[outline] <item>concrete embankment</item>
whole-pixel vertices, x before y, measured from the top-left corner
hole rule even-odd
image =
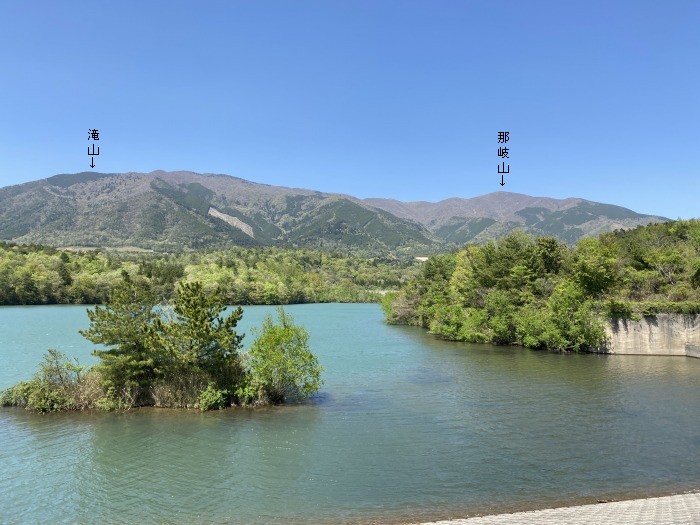
[[[602,352],[616,354],[669,355],[700,357],[700,315],[666,314],[659,314],[652,316],[646,316],[639,320],[619,319],[611,319],[606,328],[606,336],[607,340]]]
[[[693,493],[671,496],[579,506],[486,516],[426,523],[422,525],[599,525],[603,524],[610,525],[692,525],[700,523],[700,493]]]

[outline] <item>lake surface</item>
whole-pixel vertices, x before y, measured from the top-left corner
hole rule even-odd
[[[165,409],[143,409],[126,413],[81,413],[38,415],[19,409],[0,409],[0,522],[259,523],[329,523],[418,520],[612,497],[647,495],[700,488],[700,359],[677,357],[565,355],[486,345],[467,345],[438,341],[417,328],[385,326],[378,305],[295,305],[286,309],[311,332],[311,346],[326,369],[324,388],[308,405],[262,409],[232,409],[207,413]],[[30,377],[46,348],[56,348],[90,364],[92,346],[76,332],[88,324],[85,307],[0,307],[0,389]],[[247,334],[272,308],[247,306],[241,327]]]

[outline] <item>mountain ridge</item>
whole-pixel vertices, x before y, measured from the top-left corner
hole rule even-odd
[[[536,197],[512,192],[500,191],[470,198],[453,197],[436,202],[420,201],[404,202],[393,199],[368,198],[363,201],[401,217],[416,221],[446,240],[457,243],[478,242],[502,235],[504,230],[523,229],[534,235],[552,235],[565,242],[572,243],[585,236],[615,229],[624,229],[647,223],[669,221],[664,217],[641,214],[623,207],[573,197],[562,199],[547,197]]]
[[[510,207],[521,209],[527,207],[544,207],[551,210],[560,210],[568,208],[586,199],[572,198],[559,199],[547,197],[538,197],[506,191],[500,191],[473,197],[452,197],[435,202],[425,201],[400,201],[395,199],[367,198],[362,200],[374,206],[384,209],[394,204],[398,204],[397,208],[403,212],[411,215],[421,222],[425,222],[430,217],[426,217],[432,209],[451,209],[468,207],[471,212],[463,216],[471,218],[490,216],[496,205],[503,206],[505,202]],[[498,219],[504,220],[510,218],[506,211],[498,210]],[[517,206],[517,202],[527,201],[528,206]]]
[[[571,244],[584,236],[606,231],[668,220],[662,217],[640,214],[626,208],[576,198],[558,199],[505,192],[497,192],[470,198],[454,197],[434,203],[423,201],[408,202],[377,198],[360,199],[350,195],[259,183],[224,174],[156,170],[151,172],[104,173],[88,172],[55,175],[44,179],[0,188],[0,239],[13,242],[46,244],[54,246],[119,247],[130,246],[161,251],[177,251],[181,249],[219,248],[231,245],[254,246],[272,246],[426,253],[444,250],[456,245],[497,238],[515,229],[523,229],[535,235],[551,235]]]

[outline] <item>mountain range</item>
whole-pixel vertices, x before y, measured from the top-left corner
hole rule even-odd
[[[216,248],[231,246],[278,246],[404,252],[410,254],[430,253],[470,242],[482,242],[502,236],[515,229],[522,229],[532,234],[553,236],[566,243],[573,243],[584,237],[606,231],[669,220],[663,217],[640,214],[622,207],[574,198],[557,199],[502,192],[467,199],[452,198],[437,202],[403,202],[391,199],[360,199],[347,195],[261,184],[228,175],[156,171],[149,173],[103,173],[87,172],[57,175],[37,181],[0,188],[0,239],[20,243],[33,243],[64,247],[89,247],[136,248],[163,251]]]

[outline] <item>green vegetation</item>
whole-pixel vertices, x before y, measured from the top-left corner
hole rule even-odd
[[[268,404],[306,398],[320,389],[322,368],[308,346],[308,334],[305,329],[294,324],[291,317],[279,307],[279,326],[268,317],[248,356],[240,353],[242,337],[235,329],[243,314],[240,307],[225,316],[224,295],[207,292],[200,282],[180,283],[172,307],[156,305],[146,280],[135,281],[124,271],[121,283],[113,292],[106,306],[87,310],[91,326],[81,334],[92,342],[103,345],[106,349],[93,351],[101,362],[86,370],[55,350],[50,350],[32,381],[19,383],[1,393],[1,406],[21,406],[42,412],[94,408],[113,410],[141,406],[182,407],[206,410],[239,404]]]
[[[100,375],[94,370],[85,370],[65,355],[55,350],[49,349],[32,380],[25,382],[21,382],[7,389],[0,394],[0,406],[23,406],[35,411],[46,412],[65,410],[81,410],[95,406],[95,401],[99,400],[104,397],[103,388],[100,384]]]
[[[385,290],[396,290],[417,272],[418,265],[411,258],[397,259],[385,257],[345,257],[338,254],[304,250],[287,250],[272,248],[238,248],[219,252],[169,255],[117,253],[97,250],[87,251],[63,251],[41,246],[21,246],[0,242],[0,305],[59,304],[102,304],[120,283],[124,272],[150,286],[155,300],[172,300],[179,282],[199,281],[207,292],[219,291],[227,304],[286,304],[320,302],[375,302]]]
[[[459,251],[430,258],[424,265],[419,275],[396,292],[385,296],[383,307],[389,323],[418,325],[445,339],[460,341],[523,345],[527,347],[577,351],[595,348],[604,341],[603,321],[605,317],[635,318],[664,312],[681,313],[700,313],[700,221],[677,221],[604,234],[597,238],[582,239],[575,247],[567,247],[551,237],[533,238],[521,232],[515,232],[498,241],[479,246],[468,246]]]
[[[261,332],[253,344],[247,356],[248,360],[247,367],[248,374],[246,383],[241,391],[242,398],[248,401],[280,403],[292,399],[303,399],[319,389],[322,383],[320,375],[323,370],[317,359],[311,352],[308,345],[309,333],[302,327],[295,326],[290,315],[278,306],[278,324],[268,315],[263,323]]]

